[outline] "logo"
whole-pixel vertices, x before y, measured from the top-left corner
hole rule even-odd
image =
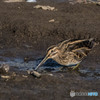
[[[75,96],[75,92],[73,91],[71,91],[70,94],[71,97],[74,97]]]
[[[98,96],[98,92],[76,92],[71,90],[70,95],[71,97],[78,96]]]

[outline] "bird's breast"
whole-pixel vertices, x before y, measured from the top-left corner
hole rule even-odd
[[[59,56],[58,56],[52,59],[55,60],[58,64],[66,66],[74,65],[80,63],[80,61],[76,60],[74,56],[75,55],[66,55],[64,56],[65,55]]]

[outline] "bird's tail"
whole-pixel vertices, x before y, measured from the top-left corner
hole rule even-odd
[[[92,48],[99,44],[99,42],[95,42],[97,41],[93,38],[90,38],[89,41],[90,48]]]

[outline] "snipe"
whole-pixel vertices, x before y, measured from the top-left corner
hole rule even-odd
[[[53,59],[54,60],[58,63],[64,66],[71,66],[73,67],[73,71],[77,66],[78,68],[78,66],[80,63],[87,55],[90,51],[95,45],[96,43],[93,38],[89,38],[91,39],[85,39],[81,40],[77,39],[72,39],[66,40],[56,45],[51,46],[47,49],[47,53],[45,57],[35,69],[36,70],[44,63],[49,59]]]

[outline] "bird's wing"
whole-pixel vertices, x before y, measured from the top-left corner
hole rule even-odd
[[[80,48],[72,50],[72,52],[77,53],[75,54],[79,53],[85,55],[83,56],[87,56],[87,53],[92,49],[90,49],[86,47],[81,47],[83,48]]]
[[[86,47],[82,47],[77,49],[72,50],[72,51],[76,56],[75,55],[76,59],[82,60],[85,56],[86,57],[89,52],[91,49],[90,49]]]
[[[70,42],[71,39],[67,39],[69,40],[66,40],[62,42],[61,41],[58,45],[57,43],[57,47],[61,48],[66,44],[69,42]]]
[[[71,40],[67,43],[63,44],[61,49],[66,52],[67,51],[71,51],[77,49],[83,48],[87,50],[88,49],[92,49],[93,45],[93,41],[90,39],[85,39],[83,40],[74,40],[76,41],[72,40]]]

